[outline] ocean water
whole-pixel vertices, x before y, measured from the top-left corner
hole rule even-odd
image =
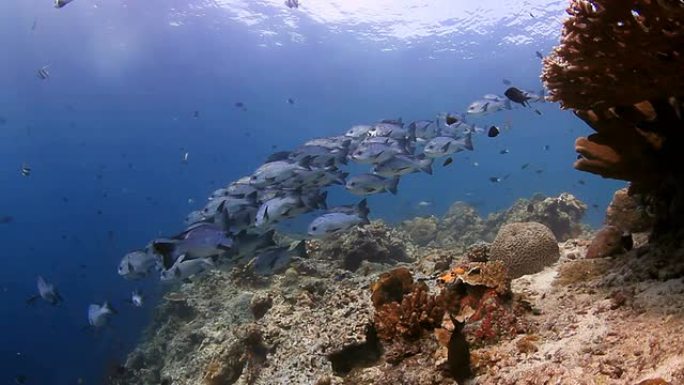
[[[478,1],[302,0],[299,9],[289,9],[279,0],[166,1],[76,0],[58,10],[48,1],[28,0],[0,2],[0,189],[0,215],[14,219],[0,225],[3,267],[0,272],[0,383],[14,384],[16,376],[25,375],[27,384],[97,384],[131,351],[150,318],[154,304],[164,287],[155,278],[133,282],[121,279],[115,270],[122,256],[156,237],[180,232],[187,212],[202,207],[211,191],[255,170],[271,152],[293,148],[311,138],[343,134],[352,125],[400,117],[407,121],[433,118],[440,112],[463,112],[471,102],[489,93],[504,94],[503,78],[524,89],[539,90],[541,63],[534,51],[548,53],[558,40],[565,1]],[[498,138],[474,137],[475,151],[457,153],[451,166],[443,168],[437,160],[434,175],[414,174],[402,177],[397,196],[386,194],[369,197],[372,218],[394,223],[418,215],[441,214],[456,200],[468,201],[483,214],[506,208],[517,199],[539,192],[551,196],[568,190],[590,205],[586,223],[596,226],[618,183],[572,170],[574,138],[591,133],[589,128],[554,103],[535,104],[542,116],[522,107],[468,120],[483,126],[510,125]],[[55,308],[43,302],[28,307],[25,300],[36,292],[35,280],[38,273],[57,285],[65,302]],[[120,312],[106,329],[94,331],[87,328],[87,305],[107,300]],[[335,186],[330,189],[331,204],[353,204],[360,199]],[[146,307],[134,309],[124,301],[136,287],[148,294]],[[47,64],[50,79],[41,80],[36,72]],[[22,176],[21,165],[30,165],[31,175]],[[501,183],[491,183],[491,176],[508,176]],[[417,206],[422,200],[432,203],[426,208]],[[242,101],[247,111],[234,105]]]

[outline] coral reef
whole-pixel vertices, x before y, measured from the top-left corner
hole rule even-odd
[[[548,226],[560,242],[570,238],[582,236],[589,231],[588,227],[581,222],[587,209],[586,205],[570,193],[563,193],[556,197],[547,197],[537,194],[529,199],[520,198],[509,209],[489,214],[486,219],[482,219],[474,208],[463,202],[455,202],[437,225],[437,233],[431,245],[464,249],[464,248],[480,241],[491,242],[503,224],[515,222],[538,222]]]
[[[366,261],[377,263],[394,264],[400,261],[407,261],[410,250],[406,250],[407,246],[411,244],[407,236],[403,233],[389,227],[380,221],[373,221],[370,225],[363,227],[358,227],[348,232],[324,241],[313,240],[308,242],[307,250],[315,258],[338,261],[344,269],[355,271]]]
[[[544,225],[534,222],[509,223],[501,228],[490,248],[489,253],[491,260],[501,260],[507,268],[511,278],[517,278],[523,275],[536,273],[557,261],[560,255],[557,241],[551,231]]]
[[[433,216],[427,217],[417,217],[409,220],[403,221],[399,228],[399,230],[405,231],[409,236],[413,243],[420,246],[424,246],[430,243],[436,237],[439,220]]]
[[[549,90],[551,99],[575,110],[575,114],[597,132],[589,136],[578,138],[575,145],[580,156],[575,163],[575,168],[603,176],[632,182],[631,190],[647,195],[654,204],[657,223],[654,235],[670,233],[684,228],[684,154],[680,149],[684,143],[682,104],[679,98],[684,97],[684,82],[681,77],[684,15],[684,6],[681,2],[662,0],[640,0],[628,2],[616,0],[572,0],[568,10],[570,18],[564,22],[561,43],[544,61],[543,79]]]
[[[624,233],[637,233],[650,231],[654,224],[653,217],[649,215],[645,206],[639,202],[639,199],[629,195],[627,188],[623,188],[616,191],[606,211],[605,218],[605,224],[619,228]]]
[[[621,253],[625,251],[624,239],[623,232],[615,226],[608,225],[605,226],[596,233],[587,251],[586,258],[592,259],[593,258],[599,258],[606,257]]]
[[[537,273],[510,280],[505,263],[492,257],[493,244],[472,244],[465,253],[457,247],[415,247],[406,233],[376,222],[372,232],[351,234],[331,241],[337,246],[309,241],[310,257],[298,259],[284,272],[257,282],[243,278],[239,267],[213,271],[166,294],[142,343],[129,355],[122,371],[109,382],[114,385],[173,384],[223,385],[238,384],[388,385],[393,384],[450,385],[458,384],[503,385],[547,383],[602,385],[684,383],[684,251],[681,239],[674,253],[655,244],[637,243],[634,249],[611,258],[587,259],[589,240],[570,239],[555,248],[561,252],[557,263]],[[385,260],[369,263],[367,255],[356,270],[346,270],[344,249],[384,253]],[[387,251],[390,245],[401,245],[407,260],[398,264]],[[530,239],[520,235],[520,248],[530,248]],[[354,242],[362,244],[370,239],[369,246],[356,250]],[[553,238],[550,229],[543,236]]]
[[[393,340],[397,338],[415,339],[420,337],[424,331],[432,330],[441,323],[445,311],[443,300],[430,294],[427,284],[421,282],[415,283],[411,274],[406,268],[400,268],[381,275],[379,281],[372,285],[372,297],[375,308],[374,325],[380,339],[385,340]]]
[[[587,229],[580,223],[587,209],[586,205],[570,193],[562,193],[557,197],[545,197],[538,194],[529,199],[519,199],[506,211],[490,214],[487,220],[488,228],[495,233],[499,228],[501,224],[516,222],[539,222],[548,227],[559,241],[564,241],[568,239],[580,236]]]
[[[435,239],[436,244],[442,246],[446,245],[463,248],[478,241],[482,240],[481,235],[485,227],[484,222],[477,212],[476,209],[465,202],[454,202],[444,215],[438,225],[437,233]]]

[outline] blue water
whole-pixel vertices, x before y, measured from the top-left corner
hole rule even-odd
[[[334,23],[314,12],[322,6],[289,10],[278,1],[232,2],[76,0],[59,11],[43,0],[0,2],[0,116],[7,120],[0,127],[0,216],[11,215],[15,221],[0,225],[3,265],[0,274],[0,383],[13,383],[16,375],[25,374],[29,384],[95,384],[131,350],[149,320],[154,299],[163,289],[153,280],[134,282],[122,280],[115,271],[121,256],[157,236],[181,231],[186,213],[202,206],[209,192],[253,171],[272,151],[291,148],[310,138],[343,133],[352,125],[399,117],[408,120],[432,118],[441,111],[464,111],[468,104],[486,93],[504,93],[503,77],[523,88],[538,90],[541,64],[533,51],[548,52],[557,40],[563,1],[513,3],[502,19],[477,8],[468,9],[460,19],[433,21],[441,30],[419,36],[392,35],[393,28],[411,30],[410,23],[400,23],[418,7],[431,8],[419,1],[396,4],[393,18],[380,25],[356,7],[344,13],[345,19]],[[476,152],[458,154],[450,168],[436,167],[435,175],[410,175],[402,179],[399,195],[370,197],[371,216],[394,222],[419,214],[444,212],[455,200],[469,201],[483,214],[508,207],[515,199],[540,192],[551,196],[568,190],[592,206],[586,221],[595,226],[618,183],[572,170],[574,138],[591,132],[580,121],[554,104],[539,105],[542,117],[522,108],[475,120],[483,124],[510,123],[512,128],[493,140],[481,135],[475,139]],[[109,299],[120,312],[108,329],[95,333],[85,330],[87,305]],[[24,300],[34,294],[37,273],[57,284],[66,302],[57,308],[41,303],[28,307]],[[134,309],[123,301],[136,286],[151,296],[145,309]],[[358,200],[338,187],[331,192],[334,203],[353,203]],[[35,72],[49,64],[50,79],[40,81]],[[19,170],[23,162],[29,163],[33,174],[24,178]],[[434,202],[426,211],[415,209],[418,201]],[[496,185],[488,177],[511,175]],[[236,9],[254,11],[254,20]],[[248,111],[234,107],[240,100]],[[340,7],[360,2],[336,2]],[[525,6],[537,15],[528,18]],[[181,158],[189,152],[187,165]]]

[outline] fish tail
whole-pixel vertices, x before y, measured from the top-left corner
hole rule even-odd
[[[400,178],[398,176],[394,176],[390,181],[387,187],[387,192],[388,190],[391,194],[396,195],[398,191],[398,186]]]
[[[472,133],[470,132],[469,131],[465,138],[464,145],[465,149],[471,151],[474,149],[472,141]]]
[[[304,240],[299,241],[296,246],[292,249],[295,255],[301,258],[307,258],[306,241]]]

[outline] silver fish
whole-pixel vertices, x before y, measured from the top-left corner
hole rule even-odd
[[[96,328],[100,328],[104,326],[108,323],[110,318],[118,312],[107,302],[104,302],[102,305],[94,304],[89,305],[88,310],[88,320],[90,326]]]
[[[63,299],[53,284],[48,282],[41,276],[37,276],[37,283],[38,295],[33,296],[28,299],[27,303],[31,304],[35,302],[39,298],[44,300],[52,305],[59,305],[63,300]]]
[[[390,159],[377,165],[373,169],[373,173],[386,177],[391,177],[405,175],[411,173],[422,171],[428,174],[432,175],[432,163],[433,159],[420,156],[416,157],[408,155],[396,155]]]
[[[444,137],[442,136],[434,138],[427,143],[424,149],[424,154],[430,158],[436,158],[445,156],[465,150],[473,150],[471,136],[469,133],[465,138],[457,139],[450,137]]]
[[[270,248],[261,252],[247,264],[247,267],[252,269],[256,274],[267,276],[283,271],[289,264],[293,257],[306,258],[306,246],[305,241],[299,241],[296,246],[292,248],[288,246]]]
[[[142,307],[144,303],[144,298],[140,290],[137,289],[133,291],[131,295],[130,302],[133,306],[138,307]]]
[[[162,257],[162,263],[164,268],[169,269],[181,255],[185,255],[187,259],[194,258],[201,258],[215,256],[231,250],[233,245],[233,241],[219,225],[210,223],[199,223],[190,227],[180,234],[172,238],[167,239],[163,238],[152,241],[153,250]]]
[[[389,159],[395,155],[409,153],[405,140],[396,140],[391,138],[379,137],[369,138],[361,142],[351,154],[351,158],[356,162],[362,164],[373,164],[380,163]]]
[[[439,130],[438,126],[435,121],[427,120],[420,120],[409,123],[409,129],[413,130],[416,140],[424,142],[429,140],[439,135]]]
[[[389,178],[385,178],[381,176],[373,174],[361,174],[348,179],[345,188],[352,193],[356,195],[368,195],[385,192],[389,192],[393,194],[397,194],[397,188],[399,181],[399,177]]]
[[[262,187],[275,185],[284,181],[294,176],[303,171],[310,169],[310,158],[307,157],[301,160],[297,163],[286,161],[278,161],[266,163],[259,167],[250,178],[250,184],[257,187]]]
[[[257,212],[255,222],[255,226],[262,227],[278,222],[283,219],[290,218],[295,210],[304,206],[304,204],[298,195],[286,195],[285,196],[273,198],[263,203]]]
[[[305,146],[321,146],[330,149],[343,149],[348,148],[352,141],[351,138],[344,136],[336,136],[334,137],[318,138],[312,139],[308,141],[303,144]]]
[[[235,249],[231,257],[239,259],[254,256],[258,251],[276,246],[274,239],[275,230],[269,230],[268,232],[261,234],[256,234],[250,233],[245,230],[235,235]]]
[[[151,270],[159,264],[159,258],[153,252],[151,248],[144,250],[137,250],[126,254],[122,259],[118,267],[118,274],[126,279],[132,280],[141,279],[148,275]]]
[[[186,255],[184,254],[168,269],[161,272],[160,280],[166,282],[184,280],[197,275],[215,267],[213,260],[209,258],[187,259]]]
[[[467,110],[467,114],[474,115],[486,115],[497,112],[503,110],[510,110],[511,108],[510,100],[506,98],[495,95],[484,95],[484,99],[476,101],[470,104]]]
[[[407,130],[402,125],[394,123],[388,123],[382,122],[380,123],[374,124],[368,132],[368,135],[372,137],[387,137],[395,139],[406,139],[415,137],[415,126],[410,126]]]
[[[370,130],[373,126],[371,125],[355,125],[350,128],[345,134],[347,137],[355,139],[359,139],[367,137]]]
[[[324,238],[328,236],[348,230],[358,225],[365,225],[370,223],[368,219],[369,210],[365,199],[358,204],[353,212],[330,212],[322,215],[314,219],[309,226],[307,232],[309,236],[316,238]]]
[[[289,159],[295,162],[298,162],[305,158],[310,158],[310,165],[316,167],[326,167],[333,166],[336,164],[347,164],[347,156],[348,148],[335,148],[331,149],[323,146],[317,146],[309,145],[307,146],[300,146],[289,154]]]
[[[244,197],[258,190],[250,184],[250,176],[246,176],[239,179],[229,184],[226,188],[228,195],[235,197]]]

